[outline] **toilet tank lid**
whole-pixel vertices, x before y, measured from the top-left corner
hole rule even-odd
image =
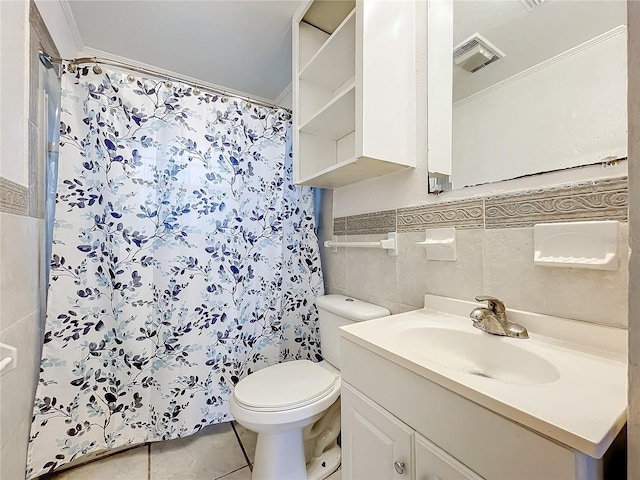
[[[355,321],[369,320],[390,315],[390,311],[383,307],[342,295],[333,294],[321,296],[316,298],[316,304],[318,308],[349,319]]]

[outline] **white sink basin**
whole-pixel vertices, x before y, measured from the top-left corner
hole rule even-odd
[[[526,385],[551,383],[559,379],[559,371],[554,365],[539,355],[520,348],[520,342],[526,342],[526,339],[516,339],[494,336],[478,330],[469,332],[446,328],[429,327],[407,328],[398,334],[399,343],[427,360],[446,367],[489,379],[506,383]]]
[[[496,336],[473,328],[469,313],[478,304],[457,300],[425,295],[425,309],[353,324],[341,328],[344,339],[365,348],[386,359],[477,404],[594,458],[600,458],[626,421],[627,394],[626,359],[627,332],[622,329],[508,309],[509,319],[527,328],[530,338],[520,339]]]

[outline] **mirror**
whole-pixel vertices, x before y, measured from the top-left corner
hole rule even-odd
[[[435,179],[449,175],[453,189],[619,159],[627,157],[626,52],[626,2],[619,0],[453,0],[449,5],[453,26],[451,31],[440,25],[441,42],[451,37],[452,50],[446,48],[453,70],[451,75],[452,97],[449,172],[442,152],[435,161],[429,145],[430,190]],[[429,71],[433,70],[432,45],[429,49]],[[429,7],[446,8],[432,0]],[[440,84],[440,94],[449,95]],[[436,123],[431,120],[428,131]]]

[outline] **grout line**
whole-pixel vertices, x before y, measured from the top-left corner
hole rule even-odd
[[[392,315],[399,312],[400,289],[399,274],[399,262],[400,258],[399,251],[399,245],[398,218],[398,210],[394,208],[393,212],[394,218],[394,229],[396,240],[396,250],[397,254],[394,258],[395,284],[394,306],[395,312],[391,312]],[[387,254],[386,250],[384,253]]]
[[[223,475],[219,477],[216,477],[215,480],[222,480],[230,475],[239,471],[245,468],[250,467],[252,466],[248,465],[245,465]]]
[[[151,443],[148,443],[147,445],[148,465],[148,476],[147,480],[151,480]]]
[[[241,449],[247,463],[247,467],[248,465],[250,469],[252,472],[252,466],[250,461],[243,444],[241,440],[238,432],[233,421],[230,421],[231,425],[236,437]]]

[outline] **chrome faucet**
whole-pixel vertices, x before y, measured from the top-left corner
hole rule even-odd
[[[516,338],[529,338],[526,328],[518,324],[508,320],[504,303],[496,298],[488,296],[475,296],[476,301],[481,302],[487,301],[487,307],[478,307],[472,310],[470,317],[473,322],[473,327],[477,328],[491,334]]]

